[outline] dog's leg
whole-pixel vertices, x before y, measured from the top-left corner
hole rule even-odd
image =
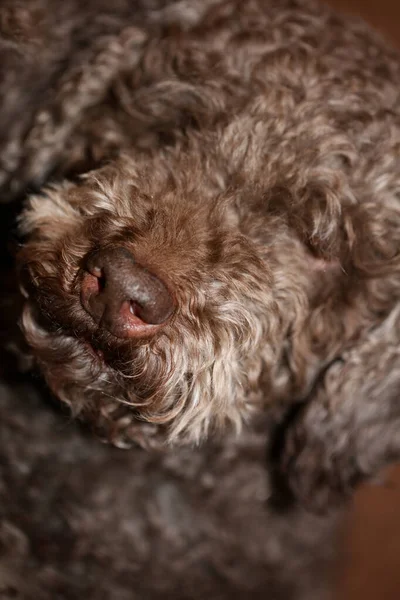
[[[281,448],[279,474],[295,498],[315,510],[323,510],[345,498],[353,489],[356,483],[376,474],[380,468],[400,457],[400,307],[397,307],[381,326],[372,331],[357,347],[351,349],[329,367],[317,383],[304,405],[286,427]]]

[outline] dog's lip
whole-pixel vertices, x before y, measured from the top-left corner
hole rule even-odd
[[[150,337],[161,328],[164,324],[150,324],[146,323],[136,314],[134,302],[125,301],[121,306],[118,320],[113,319],[112,322],[108,321],[106,311],[97,320],[93,316],[93,310],[90,310],[90,303],[99,292],[100,278],[84,270],[81,277],[81,284],[80,300],[82,306],[98,327],[106,330],[117,338],[122,339],[130,339]]]

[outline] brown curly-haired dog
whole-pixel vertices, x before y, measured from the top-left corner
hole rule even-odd
[[[57,16],[39,21],[53,43],[57,59],[42,63],[51,92],[30,103],[5,155],[15,163],[3,169],[4,195],[13,197],[51,177],[75,176],[32,197],[21,216],[20,231],[27,238],[19,258],[26,301],[22,319],[25,336],[52,391],[119,445],[135,440],[149,447],[161,440],[197,442],[230,424],[238,429],[263,408],[300,405],[283,423],[285,437],[275,449],[290,489],[305,500],[322,505],[333,490],[340,493],[399,452],[398,365],[400,274],[400,59],[361,23],[343,20],[314,2],[301,0],[190,0],[131,11],[123,0],[108,11],[100,6],[89,30],[54,26]],[[52,46],[33,39],[28,42],[47,56]]]

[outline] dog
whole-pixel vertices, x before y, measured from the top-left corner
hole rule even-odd
[[[2,166],[3,198],[10,201],[38,188],[27,200],[18,223],[23,242],[17,258],[25,301],[21,327],[35,360],[53,393],[105,437],[121,447],[136,442],[146,447],[180,443],[199,444],[210,435],[219,437],[246,428],[264,412],[276,412],[280,443],[273,443],[279,478],[295,498],[318,508],[345,496],[355,484],[398,456],[399,222],[399,58],[361,22],[341,18],[313,1],[216,0],[155,3],[146,11],[144,3],[99,8],[89,3],[80,28],[73,1],[61,20],[55,5],[39,0],[31,12],[20,4],[6,3],[5,35],[14,61],[22,60],[21,77],[7,80],[13,93],[3,116],[5,157]],[[17,91],[38,69],[41,75],[33,94],[19,101]],[[13,56],[22,43],[27,54],[37,46],[40,61]],[[11,112],[25,107],[21,121],[7,128]]]
[[[298,505],[286,510],[274,509],[270,501],[272,488],[265,465],[265,431],[268,421],[258,424],[257,430],[247,431],[240,437],[230,435],[195,449],[186,446],[159,452],[133,448],[127,452],[99,443],[89,430],[71,425],[70,418],[44,399],[28,378],[0,385],[0,487],[1,501],[0,546],[1,550],[0,595],[1,599],[42,600],[88,597],[94,600],[161,599],[191,600],[232,598],[236,600],[263,599],[267,595],[280,600],[324,600],[330,598],[337,570],[334,566],[340,538],[341,510],[330,511],[324,516],[315,515]]]

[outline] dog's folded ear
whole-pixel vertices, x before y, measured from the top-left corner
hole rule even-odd
[[[297,405],[280,428],[274,447],[273,458],[276,468],[276,481],[280,496],[285,492],[286,499],[298,502],[314,512],[323,512],[345,502],[359,482],[376,476],[381,469],[390,463],[400,459],[400,354],[397,342],[400,325],[400,311],[397,307],[383,324],[363,339],[359,344],[330,365],[303,403]]]

